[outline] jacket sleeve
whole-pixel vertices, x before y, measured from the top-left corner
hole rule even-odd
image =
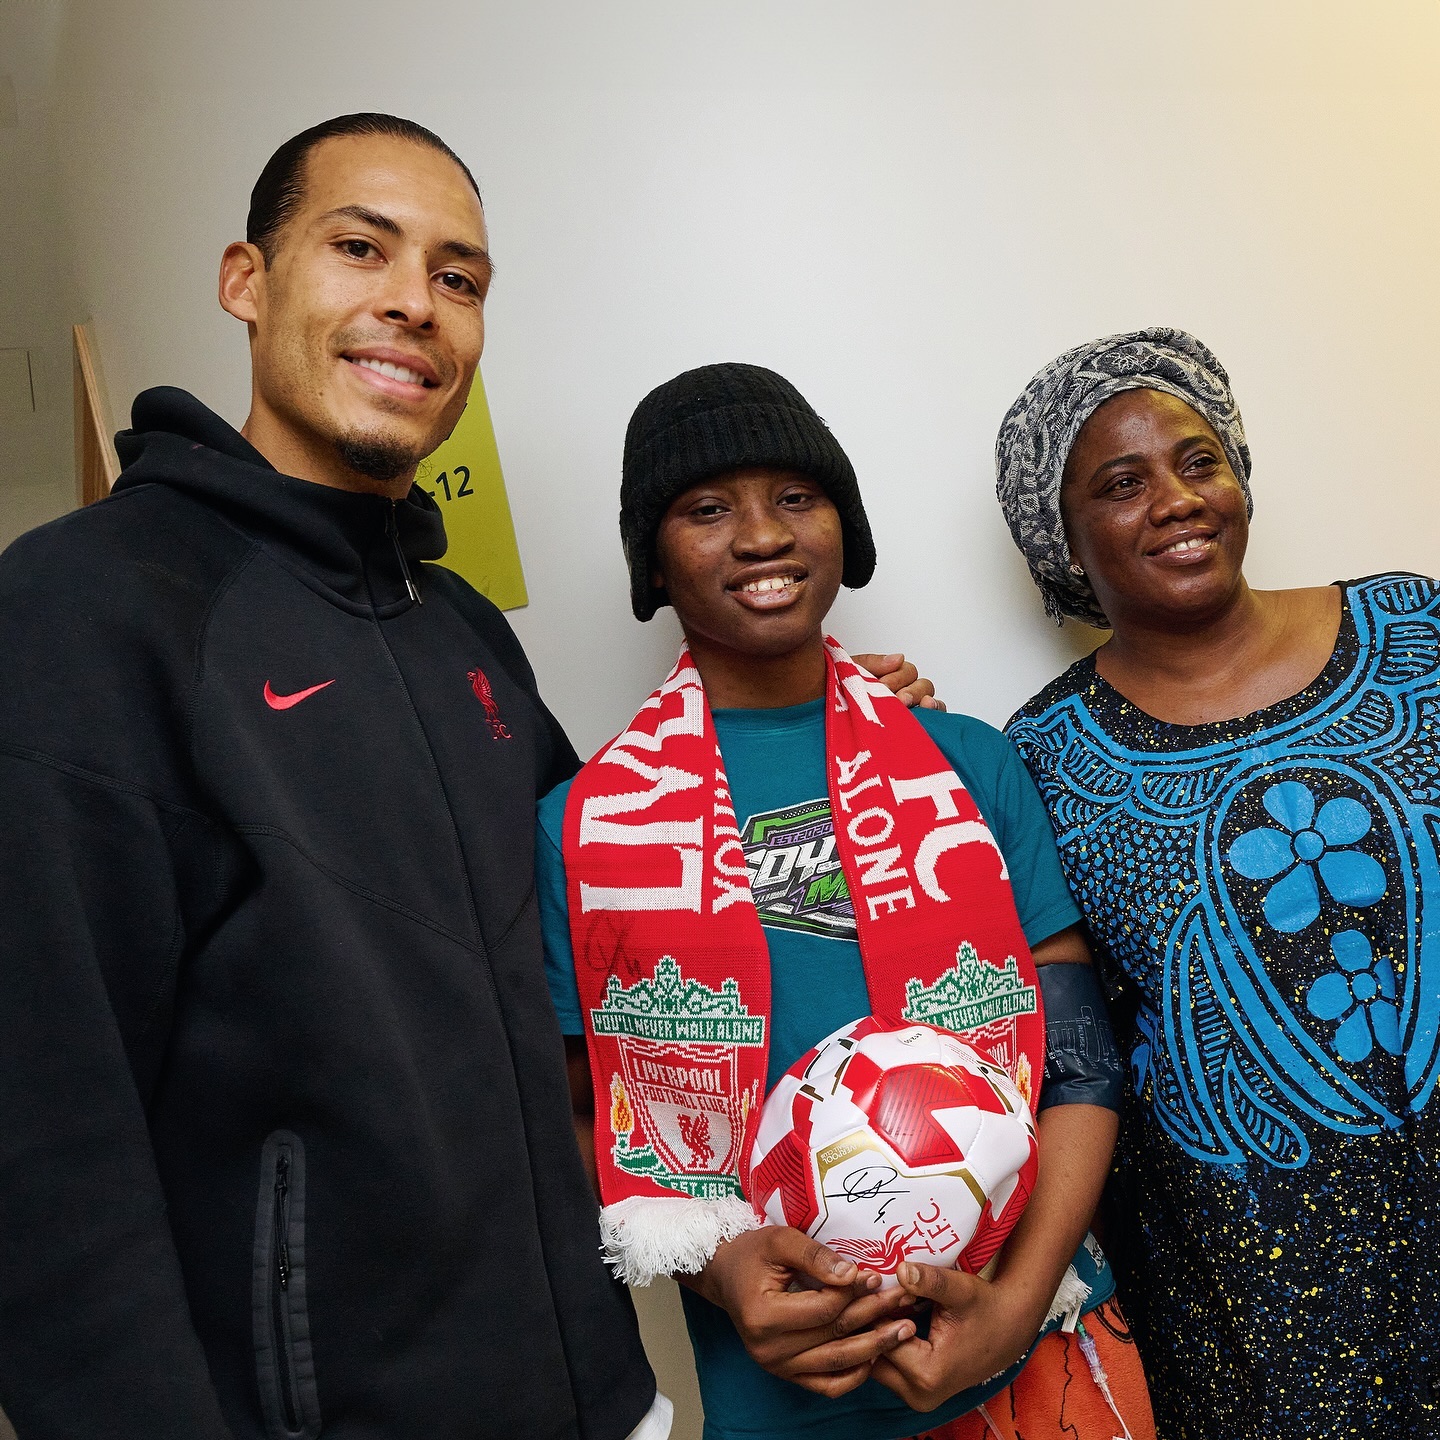
[[[147,1127],[142,1087],[161,1064],[176,964],[185,937],[177,897],[176,860],[193,838],[184,833],[199,817],[72,766],[13,748],[0,754],[0,1138],[0,1403],[24,1440],[218,1440],[229,1435],[191,1319]]]

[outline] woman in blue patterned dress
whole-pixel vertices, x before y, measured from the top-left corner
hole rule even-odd
[[[997,445],[998,495],[1051,617],[1073,616],[1113,631],[1110,639],[1024,706],[1008,727],[1051,812],[1068,880],[1128,1010],[1133,1092],[1117,1155],[1107,1244],[1144,1354],[1162,1438],[1440,1435],[1434,1354],[1440,1305],[1435,1091],[1440,962],[1440,586],[1404,573],[1306,590],[1253,592],[1242,575],[1250,509],[1250,455],[1225,371],[1205,347],[1182,331],[1152,329],[1079,346],[1040,371],[1006,417]]]

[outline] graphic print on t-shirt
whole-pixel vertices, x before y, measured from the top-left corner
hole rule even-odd
[[[741,829],[741,841],[750,873],[751,892],[763,926],[856,942],[857,930],[852,900],[836,849],[829,797],[823,797],[750,816]]]

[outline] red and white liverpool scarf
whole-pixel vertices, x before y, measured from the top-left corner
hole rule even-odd
[[[738,1176],[759,1119],[767,1072],[770,1010],[769,953],[754,903],[728,784],[702,682],[686,647],[670,675],[622,732],[580,771],[568,796],[563,836],[573,950],[596,1102],[595,1157],[607,1217],[606,1248],[621,1277],[640,1284],[658,1272],[699,1269],[720,1240],[748,1227]],[[990,1052],[1035,1107],[1043,1067],[1044,1025],[1036,977],[998,845],[956,772],[907,707],[827,638],[826,740],[828,785],[837,851],[850,892],[873,1014],[942,1025]],[[647,1233],[647,1256],[634,1255],[617,1223],[625,1203],[645,1198],[686,1197],[729,1217],[719,1228],[668,1208],[668,1227],[694,1225],[690,1244]]]

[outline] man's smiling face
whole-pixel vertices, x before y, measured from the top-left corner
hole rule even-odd
[[[280,233],[268,266],[254,245],[231,245],[222,264],[221,304],[252,326],[253,407],[244,432],[278,469],[324,483],[403,494],[418,462],[448,436],[463,410],[484,343],[483,305],[491,273],[482,205],[461,168],[448,156],[419,143],[387,136],[350,136],[325,139],[311,150],[303,167],[304,197]]]

